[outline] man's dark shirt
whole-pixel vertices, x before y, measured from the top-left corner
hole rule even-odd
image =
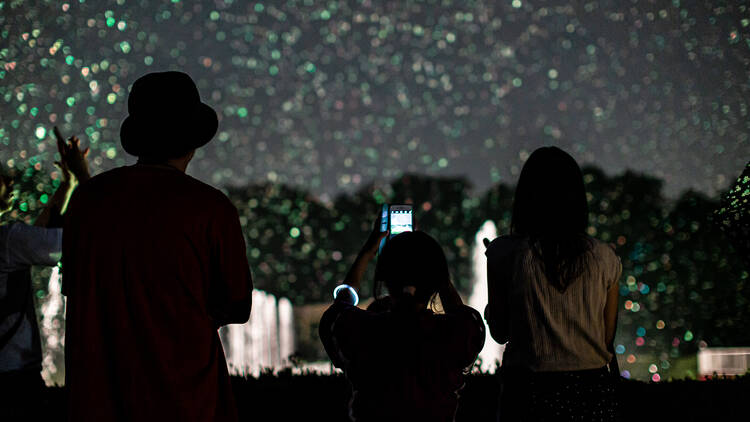
[[[70,392],[69,420],[235,421],[237,417],[225,360],[217,329],[220,325],[246,322],[250,313],[252,283],[237,211],[225,195],[171,167],[136,165],[106,172],[81,185],[71,199],[63,235],[63,293],[67,295],[66,385]]]

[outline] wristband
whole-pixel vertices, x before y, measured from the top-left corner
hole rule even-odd
[[[359,300],[358,294],[354,288],[346,284],[341,284],[334,289],[333,293],[334,301],[342,290],[347,289],[352,297],[353,297],[353,304],[351,305],[355,306],[358,304]]]

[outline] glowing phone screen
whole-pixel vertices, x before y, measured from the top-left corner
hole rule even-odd
[[[408,209],[397,209],[395,210],[391,210],[390,215],[390,237],[392,237],[403,232],[412,231],[412,210]]]

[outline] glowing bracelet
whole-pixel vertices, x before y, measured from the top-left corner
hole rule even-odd
[[[354,300],[353,306],[356,306],[358,304],[359,300],[358,294],[354,288],[346,284],[341,284],[334,289],[333,294],[334,300],[335,300],[341,291],[345,289],[348,289],[349,293],[353,296]]]

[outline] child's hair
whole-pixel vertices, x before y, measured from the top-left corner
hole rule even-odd
[[[441,247],[436,240],[423,231],[401,233],[388,240],[378,260],[375,271],[376,286],[381,282],[385,283],[391,296],[401,296],[404,286],[412,286],[416,287],[415,298],[418,302],[428,303],[442,287],[450,283],[450,276],[445,255]]]

